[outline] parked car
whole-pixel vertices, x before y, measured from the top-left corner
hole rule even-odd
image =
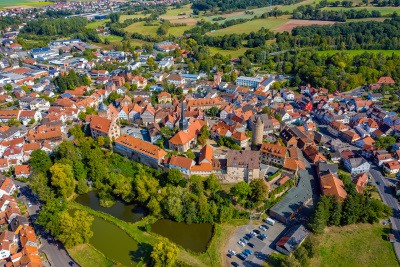
[[[232,262],[231,264],[236,267],[239,267],[239,264],[235,262]]]
[[[377,181],[376,184],[380,186],[381,185],[380,181]]]
[[[27,204],[29,208],[30,206],[31,208],[32,204],[30,202]]]
[[[234,257],[233,256],[233,255],[229,253],[226,255],[230,258]]]
[[[247,237],[251,238],[254,237],[250,234],[246,234]]]
[[[260,226],[259,227],[261,230],[266,231],[268,229],[264,228],[266,227]]]
[[[262,225],[264,228],[269,229],[269,226],[266,225]]]
[[[246,245],[242,242],[240,241],[236,242],[241,246],[244,247]]]
[[[263,237],[266,238],[268,237],[264,234],[259,234]]]
[[[264,240],[265,238],[263,236],[260,235],[256,237],[260,239],[260,240]]]
[[[240,239],[240,241],[246,244],[247,244],[248,241],[244,239]]]
[[[251,239],[247,236],[242,237],[244,238],[244,239],[249,241]]]
[[[260,232],[259,230],[255,229],[252,231],[255,232],[257,234],[261,233]]]
[[[74,266],[76,264],[74,262],[70,261],[69,264],[70,266]]]
[[[251,255],[252,254],[254,253],[250,250],[248,249],[245,249],[246,252]]]
[[[236,252],[232,250],[229,250],[227,251],[233,255],[236,255]]]
[[[238,259],[239,257],[242,261],[246,260],[247,257],[242,253],[241,253],[239,254],[238,255]]]
[[[253,236],[256,236],[257,234],[253,231],[249,233]]]
[[[255,246],[255,245],[251,243],[248,243],[246,244],[252,248],[256,247]]]
[[[250,255],[247,251],[243,251],[242,254],[243,254],[247,257]]]

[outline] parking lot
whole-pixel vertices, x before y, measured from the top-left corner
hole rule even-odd
[[[257,221],[253,221],[253,223],[251,226],[250,224],[238,227],[236,231],[232,235],[226,245],[226,249],[224,252],[225,262],[225,266],[233,266],[232,262],[236,263],[240,266],[261,266],[265,261],[269,255],[275,251],[274,247],[276,243],[280,237],[285,231],[285,225],[282,224],[276,221],[274,226],[268,225],[269,227],[268,231],[263,231],[259,229],[259,225],[266,225],[268,224]],[[262,241],[256,237],[251,238],[248,242],[253,244],[256,246],[252,248],[246,244],[244,248],[238,244],[238,241],[244,237],[247,234],[254,230],[256,229],[268,236]],[[237,254],[242,253],[246,249],[252,250],[253,254],[249,255],[245,261],[243,261],[236,256],[230,258],[226,255],[229,254],[228,250],[234,250]]]

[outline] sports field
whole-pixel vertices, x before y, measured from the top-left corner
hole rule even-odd
[[[255,32],[262,28],[268,29],[272,30],[284,24],[289,21],[289,19],[290,15],[287,15],[275,18],[262,19],[258,19],[240,24],[235,25],[222,29],[214,31],[216,32],[208,33],[208,35],[213,36],[222,36],[226,34],[231,34],[235,33],[239,34],[244,33],[249,33],[253,31]]]

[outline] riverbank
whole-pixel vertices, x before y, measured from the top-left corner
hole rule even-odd
[[[81,244],[83,245],[76,246],[68,250],[70,252],[72,257],[83,267],[99,266],[100,267],[110,267],[114,266],[114,263],[106,258],[106,257],[94,248],[89,244]]]
[[[248,224],[248,220],[233,220],[229,223],[221,224],[216,224],[214,236],[206,252],[199,255],[186,250],[180,246],[180,251],[178,257],[178,261],[183,262],[192,266],[222,266],[223,258],[223,251],[227,238],[236,227],[243,225]],[[146,253],[142,261],[146,262],[150,259],[150,255],[153,246],[157,240],[157,235],[152,233],[145,232],[145,224],[150,223],[150,219],[147,217],[140,221],[135,223],[129,223],[118,219],[108,214],[98,211],[93,210],[80,204],[73,202],[68,202],[69,208],[82,209],[115,225],[127,233],[132,238],[139,243]]]

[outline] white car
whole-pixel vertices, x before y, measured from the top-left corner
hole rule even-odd
[[[235,256],[236,254],[236,252],[232,250],[228,250],[228,252]]]
[[[32,204],[30,202],[27,204],[29,208],[30,206],[31,208]]]
[[[259,226],[259,230],[260,229],[264,231],[266,231],[266,230],[263,226]]]
[[[245,247],[245,244],[243,242],[239,241],[237,242],[240,246]]]

